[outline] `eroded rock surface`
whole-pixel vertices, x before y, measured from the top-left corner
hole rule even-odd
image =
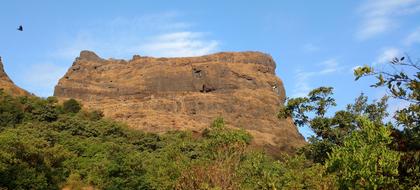
[[[282,81],[275,74],[275,63],[269,55],[258,52],[226,52],[197,57],[177,58],[155,58],[136,55],[130,60],[102,59],[92,52],[88,51],[82,51],[66,74],[56,85],[54,95],[60,98],[75,98],[82,101],[83,105],[90,108],[102,110],[106,116],[128,123],[131,127],[153,132],[163,132],[173,130],[190,130],[199,132],[209,125],[216,117],[223,117],[229,126],[244,129],[250,132],[254,137],[256,145],[264,148],[273,153],[290,150],[303,145],[304,140],[290,120],[279,120],[276,116],[278,109],[284,103],[285,93]]]
[[[26,96],[30,95],[28,92],[22,89],[15,85],[11,79],[8,76],[4,70],[3,64],[0,56],[0,89],[2,89],[7,93],[18,96]]]

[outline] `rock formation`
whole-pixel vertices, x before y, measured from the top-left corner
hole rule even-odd
[[[4,70],[3,64],[0,56],[0,89],[2,89],[7,93],[18,96],[26,96],[30,95],[28,92],[16,86],[13,82],[8,76]]]
[[[245,129],[253,135],[255,144],[274,154],[280,151],[287,151],[301,146],[305,143],[303,138],[299,133],[291,120],[279,120],[276,116],[279,107],[283,105],[285,98],[285,93],[282,81],[275,74],[275,63],[269,55],[258,52],[226,52],[197,57],[175,58],[155,58],[136,55],[130,60],[104,59],[89,51],[82,51],[71,67],[55,87],[54,95],[60,98],[74,98],[82,101],[84,106],[103,111],[106,116],[125,122],[131,127],[151,132],[162,132],[174,130],[190,130],[198,132],[209,126],[212,120],[219,116],[224,118],[228,126]]]

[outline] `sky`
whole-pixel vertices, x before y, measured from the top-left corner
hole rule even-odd
[[[420,0],[351,0],[343,1],[329,0],[315,1],[299,0],[279,1],[275,0],[253,1],[236,0],[226,1],[219,0],[187,1],[176,0],[170,1],[157,0],[153,1],[131,0],[120,1],[86,0],[37,0],[1,0],[0,5],[0,52],[6,72],[17,85],[39,96],[46,97],[53,95],[54,86],[65,73],[81,50],[91,50],[104,58],[118,58],[129,59],[135,54],[144,56],[171,57],[198,56],[223,51],[260,51],[270,54],[277,63],[276,74],[283,80],[288,98],[302,96],[312,89],[321,86],[334,86],[334,96],[340,109],[352,102],[362,92],[377,100],[387,92],[382,89],[373,89],[368,86],[373,83],[373,79],[364,79],[354,82],[353,69],[362,65],[381,67],[393,57],[407,55],[413,58],[420,58]],[[390,102],[390,109],[394,110],[404,105],[400,102]],[[301,128],[300,132],[306,137],[312,133],[306,128]],[[24,25],[23,33],[15,29],[20,25]]]

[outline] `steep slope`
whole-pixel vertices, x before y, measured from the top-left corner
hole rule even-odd
[[[275,76],[275,63],[269,55],[257,52],[227,52],[198,57],[178,58],[163,58],[143,57],[136,55],[130,60],[102,59],[92,52],[88,51],[82,51],[69,70],[56,86],[54,95],[60,98],[75,98],[82,101],[84,105],[90,108],[102,110],[106,116],[128,123],[131,127],[153,132],[163,132],[173,130],[191,130],[199,132],[210,124],[212,120],[219,116],[224,118],[229,126],[245,129],[254,136],[256,145],[262,147],[273,153],[290,150],[301,146],[305,143],[303,138],[290,120],[278,120],[276,114],[280,106],[284,103],[285,95],[284,88],[281,80]]]
[[[26,96],[30,95],[28,92],[16,86],[13,82],[8,76],[4,70],[3,64],[0,56],[0,89],[3,89],[4,91],[13,95],[20,96]]]

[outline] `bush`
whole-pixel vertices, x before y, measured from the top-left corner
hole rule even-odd
[[[0,90],[0,131],[5,127],[9,126],[13,126],[21,122],[24,116],[23,107],[23,105],[19,103],[19,101],[11,96],[7,94],[1,89]]]
[[[333,148],[332,152],[329,156],[329,158],[325,164],[329,171],[334,172],[337,176],[340,187],[344,189],[394,189],[398,188],[398,164],[400,157],[399,153],[388,148],[392,141],[390,128],[382,125],[376,125],[365,118],[360,118],[359,121],[361,123],[362,129],[354,132],[344,140],[344,145]]]
[[[81,105],[74,99],[70,99],[66,101],[63,104],[63,110],[67,113],[78,113],[81,109]]]

